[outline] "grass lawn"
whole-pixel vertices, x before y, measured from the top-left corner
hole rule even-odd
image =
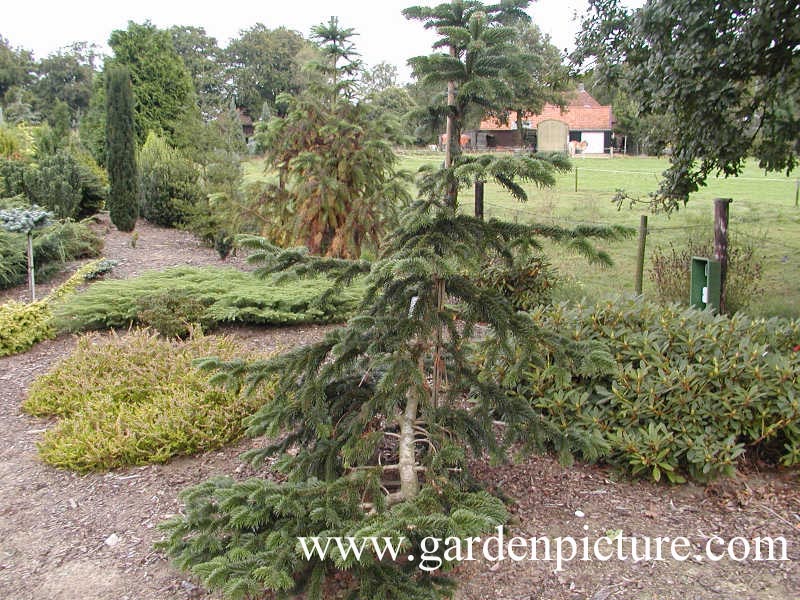
[[[648,276],[650,253],[656,246],[683,245],[690,236],[696,240],[713,238],[713,199],[719,197],[733,198],[730,208],[730,235],[735,244],[737,239],[753,244],[764,269],[763,286],[767,292],[749,310],[754,314],[800,317],[800,208],[795,206],[796,172],[790,177],[777,173],[764,174],[753,161],[738,178],[712,178],[707,187],[692,196],[687,206],[673,215],[649,214],[644,294],[653,293]],[[526,222],[552,223],[568,226],[580,223],[619,224],[637,228],[641,214],[647,211],[642,207],[618,209],[611,199],[619,187],[630,194],[644,196],[656,189],[660,174],[668,165],[667,159],[619,157],[612,158],[578,158],[574,160],[578,178],[578,192],[575,191],[575,172],[560,175],[554,188],[540,189],[528,186],[529,202],[519,204],[492,182],[485,186],[485,211],[487,216]],[[637,240],[632,238],[605,246],[616,263],[611,269],[602,269],[589,265],[582,259],[558,248],[547,248],[551,259],[569,282],[564,291],[571,297],[597,298],[623,293],[633,293]],[[442,164],[442,153],[407,152],[402,154],[402,167],[414,172],[423,164]],[[245,164],[245,179],[251,182],[264,177],[262,160]],[[472,191],[464,189],[459,197],[464,210],[472,210]]]
[[[767,292],[749,311],[756,314],[800,317],[800,208],[795,206],[796,173],[790,177],[777,173],[764,174],[752,161],[739,178],[711,178],[707,187],[692,196],[687,206],[672,215],[648,214],[647,258],[655,246],[683,245],[690,236],[697,240],[713,237],[713,198],[728,197],[733,199],[730,209],[730,235],[735,244],[737,239],[751,243],[764,267],[763,284]],[[544,189],[528,186],[529,202],[520,204],[493,183],[486,184],[485,211],[487,216],[526,222],[552,223],[567,226],[581,223],[620,224],[638,228],[640,216],[647,211],[642,207],[618,209],[611,199],[619,187],[630,194],[645,196],[656,189],[660,174],[668,165],[667,159],[647,158],[578,158],[574,160],[578,178],[578,191],[575,193],[575,172],[560,175],[554,188]],[[622,293],[633,293],[637,240],[633,238],[605,246],[614,259],[615,265],[610,269],[600,269],[558,248],[550,248],[548,252],[555,265],[573,282],[571,294],[593,298]],[[426,163],[440,164],[444,155],[411,153],[403,155],[403,168],[414,170]],[[472,191],[464,189],[459,197],[464,210],[472,210]],[[650,264],[646,257],[644,293],[652,292],[648,275]]]

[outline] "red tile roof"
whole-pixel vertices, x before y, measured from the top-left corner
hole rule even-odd
[[[603,106],[584,90],[577,90],[570,99],[563,112],[559,107],[551,104],[546,104],[540,114],[524,113],[523,118],[526,128],[535,129],[541,121],[554,119],[566,122],[571,130],[612,130],[612,106]],[[480,130],[507,130],[516,129],[515,115],[511,114],[509,124],[502,124],[495,118],[489,118],[482,121],[480,125]]]

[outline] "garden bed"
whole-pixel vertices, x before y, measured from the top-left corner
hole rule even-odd
[[[800,472],[793,470],[774,471],[749,463],[738,476],[705,487],[694,485],[669,486],[624,479],[608,468],[578,464],[564,469],[552,457],[528,457],[516,466],[475,465],[475,472],[486,485],[508,498],[513,516],[509,535],[595,537],[618,531],[627,536],[683,536],[700,545],[713,533],[729,540],[734,537],[783,536],[788,542],[790,561],[777,563],[692,560],[685,562],[572,562],[556,574],[552,562],[468,562],[456,570],[460,599],[557,600],[748,598],[776,600],[796,598],[800,585]],[[185,488],[215,475],[271,477],[269,467],[256,471],[238,460],[238,454],[263,442],[246,439],[230,447],[196,456],[173,459],[168,463],[82,476],[45,466],[37,456],[36,443],[55,420],[29,417],[19,410],[32,380],[72,352],[77,341],[72,335],[41,343],[26,353],[0,359],[0,560],[0,597],[17,600],[58,598],[62,600],[168,600],[210,597],[152,548],[160,534],[155,525],[182,509],[176,495]],[[203,248],[187,234],[139,223],[137,248],[129,247],[130,235],[111,230],[106,237],[106,257],[123,261],[115,274],[127,278],[148,269],[184,264],[219,265],[213,250]],[[301,326],[278,328],[223,328],[258,353],[294,347],[320,339],[327,327]],[[16,288],[5,297],[23,297],[25,290]]]

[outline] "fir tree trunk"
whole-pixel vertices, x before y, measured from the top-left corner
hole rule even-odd
[[[453,143],[454,145],[454,119],[453,115],[455,99],[455,82],[449,80],[448,84],[447,107],[448,109],[446,125],[446,144],[444,165],[445,169],[449,169],[452,165],[454,152]]]
[[[434,408],[438,408],[444,374],[443,339],[443,330],[440,323],[436,329],[433,356],[432,397],[432,404]],[[446,293],[444,280],[440,278],[435,278],[434,283],[436,292],[437,312],[444,308]]]
[[[409,500],[415,497],[419,491],[419,482],[416,469],[415,422],[417,418],[419,400],[417,390],[412,387],[407,394],[405,409],[399,416],[400,435],[398,453],[399,457],[398,462],[400,485],[400,500]]]
[[[458,153],[459,149],[461,131],[456,122],[456,84],[454,80],[448,81],[447,92],[446,148],[445,159],[445,169],[451,169],[455,157]],[[458,186],[457,182],[452,182],[448,184],[446,201],[448,206],[454,210],[457,208],[458,194]],[[457,57],[457,49],[451,45],[450,50],[450,56]]]
[[[484,219],[484,181],[476,177],[474,187],[474,201],[475,217],[483,222]]]
[[[516,129],[513,135],[513,145],[520,148],[524,146],[524,132],[522,118],[522,111],[516,109],[515,113],[516,117]]]

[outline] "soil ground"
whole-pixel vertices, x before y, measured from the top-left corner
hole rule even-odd
[[[473,466],[481,481],[508,499],[514,516],[508,536],[567,538],[589,538],[590,546],[599,537],[621,533],[628,538],[686,537],[692,544],[688,561],[574,560],[557,572],[554,561],[465,561],[452,575],[458,580],[460,600],[605,600],[609,599],[664,600],[722,599],[729,600],[779,600],[800,598],[800,473],[796,470],[769,471],[748,463],[737,477],[704,487],[689,484],[675,487],[627,480],[602,467],[579,465],[564,469],[552,457],[524,457],[516,464],[497,467],[479,461]],[[260,474],[238,460],[238,454],[262,442],[248,439],[221,451],[179,459],[163,464],[82,476],[45,466],[36,455],[36,442],[52,421],[28,417],[18,409],[32,380],[69,354],[77,341],[73,335],[42,343],[26,353],[0,359],[0,600],[170,600],[214,597],[168,563],[152,546],[160,537],[155,525],[180,510],[178,492],[213,475],[226,474],[242,478]],[[188,234],[139,223],[136,247],[130,245],[130,235],[117,232],[104,221],[98,227],[105,236],[105,257],[121,261],[113,276],[129,277],[143,271],[181,264],[221,264],[213,251],[203,247]],[[713,534],[725,539],[780,536],[786,539],[789,561],[722,560],[717,563],[699,555]],[[289,348],[319,339],[325,328],[310,326],[281,328],[229,328],[225,331],[260,349]],[[0,294],[0,301],[26,298],[24,286]],[[63,278],[40,288],[41,295]],[[241,257],[227,261],[241,267]],[[741,556],[742,541],[735,548]]]

